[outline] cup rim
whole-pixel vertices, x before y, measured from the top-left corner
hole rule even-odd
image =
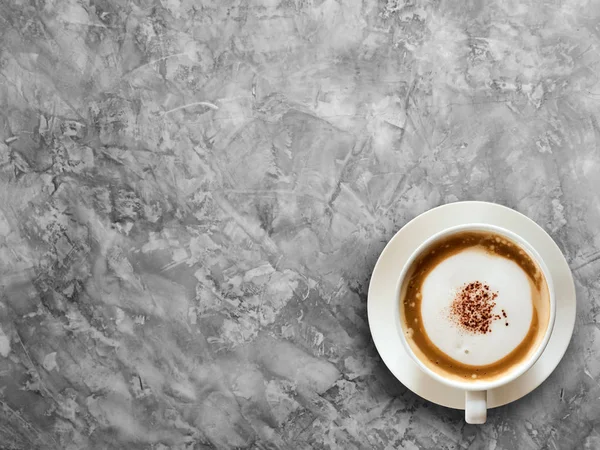
[[[394,314],[398,332],[405,350],[422,371],[436,380],[446,385],[467,391],[479,391],[493,389],[509,383],[522,375],[533,366],[546,348],[554,327],[556,311],[556,305],[553,281],[550,272],[543,259],[532,245],[522,237],[515,233],[499,226],[483,223],[470,223],[450,227],[434,234],[419,245],[411,254],[405,263],[397,279],[395,294],[396,298]],[[517,369],[510,371],[507,375],[491,381],[461,381],[447,378],[435,372],[425,365],[415,354],[406,339],[400,316],[400,296],[403,282],[407,272],[416,258],[420,255],[423,250],[434,242],[444,237],[462,231],[490,231],[505,236],[520,245],[538,265],[543,273],[549,290],[550,314],[547,329],[541,342],[533,355],[526,361],[520,364]]]

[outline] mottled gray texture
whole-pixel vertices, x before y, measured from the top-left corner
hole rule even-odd
[[[600,78],[600,4],[581,0],[458,2],[347,0],[3,0],[0,4],[0,432],[2,449],[231,449],[589,449],[600,449]],[[371,342],[366,317],[366,292],[375,260],[389,238],[410,219],[436,205],[463,199],[491,200],[519,210],[540,223],[564,250],[575,277],[579,302],[575,335],[564,360],[547,382],[526,398],[491,412],[485,426],[466,426],[461,412],[434,406],[413,395],[388,373]]]

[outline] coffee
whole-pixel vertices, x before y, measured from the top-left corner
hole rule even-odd
[[[461,231],[436,241],[423,250],[410,266],[401,288],[400,309],[402,327],[411,348],[417,357],[428,367],[446,378],[479,381],[489,381],[505,375],[525,361],[534,353],[544,338],[550,318],[550,298],[548,286],[541,269],[522,247],[500,234],[478,231]]]

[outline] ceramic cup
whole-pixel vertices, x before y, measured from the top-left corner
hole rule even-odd
[[[487,391],[504,385],[514,380],[531,368],[543,352],[550,338],[554,324],[556,309],[555,294],[551,274],[543,260],[535,249],[526,240],[514,233],[494,225],[473,223],[449,228],[433,235],[420,245],[412,254],[403,267],[397,282],[395,308],[396,326],[406,351],[420,368],[425,373],[436,380],[451,387],[465,391],[465,419],[467,423],[476,424],[485,423],[487,415]],[[508,371],[505,375],[490,381],[459,381],[445,377],[429,369],[415,354],[407,341],[403,325],[400,318],[400,295],[403,282],[414,260],[427,248],[436,242],[453,234],[467,231],[480,231],[494,233],[505,237],[520,246],[537,264],[542,271],[548,287],[550,302],[550,318],[543,338],[539,346],[530,357]]]

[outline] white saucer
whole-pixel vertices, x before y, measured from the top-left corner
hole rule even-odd
[[[400,382],[420,397],[442,406],[464,410],[465,396],[464,391],[455,389],[436,381],[422,372],[404,349],[393,320],[390,320],[390,312],[394,310],[396,282],[404,263],[414,250],[426,239],[433,234],[449,227],[469,223],[486,223],[502,227],[523,237],[537,250],[550,270],[555,285],[557,305],[555,326],[545,351],[531,369],[513,382],[488,392],[488,408],[498,407],[517,400],[537,388],[555,369],[566,351],[574,329],[576,306],[575,287],[570,269],[561,251],[549,235],[532,220],[518,212],[497,204],[482,202],[459,202],[441,206],[425,212],[408,223],[391,239],[379,257],[371,278],[368,295],[368,320],[374,342],[383,361]]]

